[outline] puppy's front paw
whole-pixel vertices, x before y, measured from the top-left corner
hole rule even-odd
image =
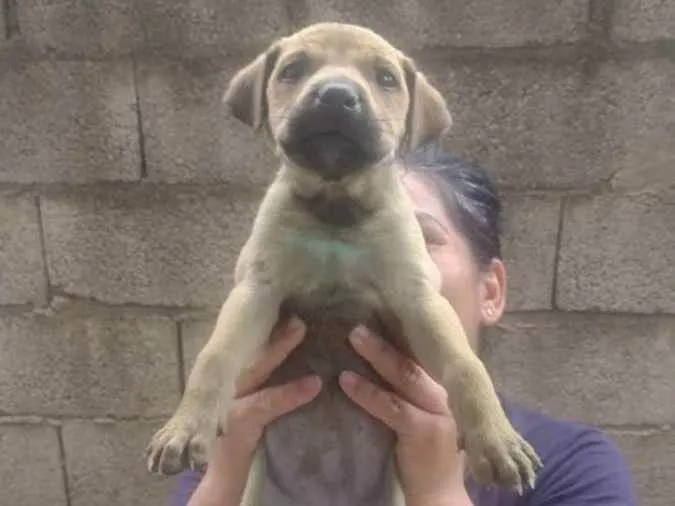
[[[161,429],[156,432],[146,450],[147,467],[150,472],[165,475],[174,475],[186,468],[204,470],[206,465],[209,451],[217,436],[217,432],[221,426],[219,416],[206,410],[196,410],[189,412],[183,410],[176,413]]]
[[[464,437],[464,447],[466,451],[469,469],[477,481],[483,484],[494,484],[512,489],[522,496],[524,487],[534,488],[535,478],[537,472],[543,465],[539,457],[531,445],[514,430],[509,423],[505,422],[497,425],[492,425],[471,429]]]

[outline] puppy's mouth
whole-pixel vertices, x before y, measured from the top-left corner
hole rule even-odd
[[[373,157],[368,148],[362,145],[362,143],[341,131],[335,130],[330,130],[323,132],[311,133],[286,143],[284,148],[288,156],[296,163],[321,173],[327,179],[338,179],[368,164]]]
[[[301,107],[291,118],[288,123],[285,136],[281,141],[281,148],[293,163],[315,172],[327,180],[337,180],[373,165],[385,155],[382,151],[379,126],[365,107],[353,108],[337,107],[331,104],[311,102]]]

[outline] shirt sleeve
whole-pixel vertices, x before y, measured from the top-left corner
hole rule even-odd
[[[576,434],[571,440],[566,438],[550,453],[538,475],[536,485],[527,502],[527,506],[639,506],[629,469],[618,447],[599,429],[589,428]]]
[[[194,471],[185,471],[178,476],[176,484],[169,498],[168,506],[187,506],[188,503],[192,495],[200,483],[203,475],[202,473]]]

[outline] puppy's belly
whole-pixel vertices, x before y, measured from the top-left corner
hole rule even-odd
[[[264,439],[267,464],[267,479],[264,489],[264,506],[300,505],[315,506],[386,506],[390,492],[388,468],[393,449],[394,435],[385,425],[373,418],[348,398],[339,387],[338,376],[344,370],[355,371],[382,386],[386,386],[370,367],[351,347],[347,335],[358,324],[364,324],[405,350],[396,321],[375,308],[366,306],[363,301],[356,298],[335,298],[331,300],[323,294],[313,297],[306,297],[304,301],[288,300],[281,312],[297,314],[307,323],[307,332],[303,343],[294,351],[269,380],[268,384],[279,384],[310,373],[321,375],[323,390],[312,402],[268,425]]]

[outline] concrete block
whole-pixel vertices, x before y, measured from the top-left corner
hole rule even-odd
[[[0,63],[0,127],[0,182],[33,183],[67,182],[72,183],[139,179],[140,163],[136,103],[131,64],[78,61],[20,63],[10,64],[2,59]]]
[[[520,188],[586,188],[606,182],[619,173],[628,174],[647,171],[655,177],[668,173],[675,159],[675,145],[671,142],[675,119],[675,104],[670,98],[670,92],[675,86],[675,63],[665,60],[605,63],[595,73],[587,73],[579,63],[564,64],[559,62],[488,60],[465,62],[420,61],[420,65],[446,97],[455,121],[448,137],[449,147],[490,169],[500,184]]]
[[[675,404],[664,400],[675,398],[675,319],[671,317],[650,317],[541,313],[529,315],[509,315],[500,327],[491,329],[482,342],[482,354],[499,390],[506,396],[529,407],[542,410],[553,415],[598,425],[611,425],[666,424],[675,419]]]
[[[126,54],[141,47],[143,36],[139,17],[133,0],[115,0],[103,2],[91,2],[79,0],[22,0],[17,3],[18,22],[21,32],[21,38],[26,45],[39,53],[69,57],[97,57]]]
[[[0,411],[4,413],[86,417],[105,416],[128,417],[135,416],[152,417],[171,413],[180,392],[178,371],[176,327],[172,321],[164,318],[120,319],[112,318],[21,317],[15,316],[0,318],[0,349],[5,350],[0,356]]]
[[[157,422],[137,421],[112,422],[108,421],[66,421],[63,427],[63,440],[69,480],[70,506],[126,506],[132,504],[141,504],[149,506],[164,506],[171,490],[176,480],[149,474],[145,467],[144,450],[153,434],[162,424]]]
[[[675,483],[672,478],[672,471],[675,467],[675,433],[671,430],[662,431],[657,430],[616,431],[609,433],[622,450],[628,461],[641,505],[646,506],[671,506],[675,495]]]
[[[29,196],[9,196],[0,198],[0,305],[25,304],[29,303],[40,305],[46,303],[46,282],[42,254],[37,203]]]
[[[556,244],[559,225],[560,199],[548,197],[524,197],[515,193],[503,197],[504,212],[503,235],[503,255],[507,273],[508,284],[507,291],[507,311],[547,309],[551,308],[555,264]]]
[[[190,181],[207,182],[218,181],[266,186],[272,179],[278,166],[271,143],[261,137],[257,137],[251,129],[231,116],[222,102],[223,96],[230,79],[237,70],[249,61],[242,58],[237,60],[205,60],[186,62],[164,62],[140,63],[139,68],[139,86],[148,173],[149,180],[176,182]]]
[[[675,269],[671,252],[675,250],[675,228],[673,224],[675,213],[675,192],[659,194],[609,195],[571,199],[565,207],[561,241],[557,291],[557,300],[560,308],[571,310],[657,313],[675,313]]]
[[[675,5],[672,1],[662,0],[617,0],[613,17],[613,31],[616,38],[631,41],[648,41],[675,37]]]
[[[612,168],[610,182],[614,188],[634,190],[675,187],[675,145],[672,141],[675,131],[675,102],[672,91],[675,87],[675,59],[607,63],[599,73],[596,96],[608,105],[608,112],[604,135],[598,140],[605,143],[602,151],[606,165]]]
[[[543,3],[535,0],[519,1],[511,0],[462,2],[437,0],[393,1],[376,0],[367,2],[355,0],[319,0],[305,3],[299,15],[302,25],[319,21],[340,21],[364,25],[380,33],[405,50],[420,49],[427,47],[449,46],[505,47],[538,44],[566,43],[578,40],[583,36],[587,14],[587,2],[583,0],[569,0],[553,3]]]
[[[7,38],[7,23],[5,9],[0,9],[0,46],[4,43]]]
[[[133,189],[115,190],[111,189],[66,191],[45,198],[43,209],[44,226],[48,255],[48,263],[53,284],[69,294],[115,304],[135,303],[149,305],[176,306],[220,306],[232,280],[236,259],[249,233],[260,196],[225,191],[221,188],[196,188],[180,191],[170,187],[138,187]]]
[[[287,8],[282,0],[251,0],[242,3],[237,0],[201,0],[197,2],[186,2],[179,0],[146,0],[137,3],[145,36],[145,48],[173,56],[188,57],[199,57],[229,54],[258,52],[275,39],[288,33],[289,23]]]
[[[68,506],[65,490],[56,428],[48,425],[20,425],[0,424],[0,476],[2,476],[2,487],[0,487],[0,504],[7,505],[36,506]]]

